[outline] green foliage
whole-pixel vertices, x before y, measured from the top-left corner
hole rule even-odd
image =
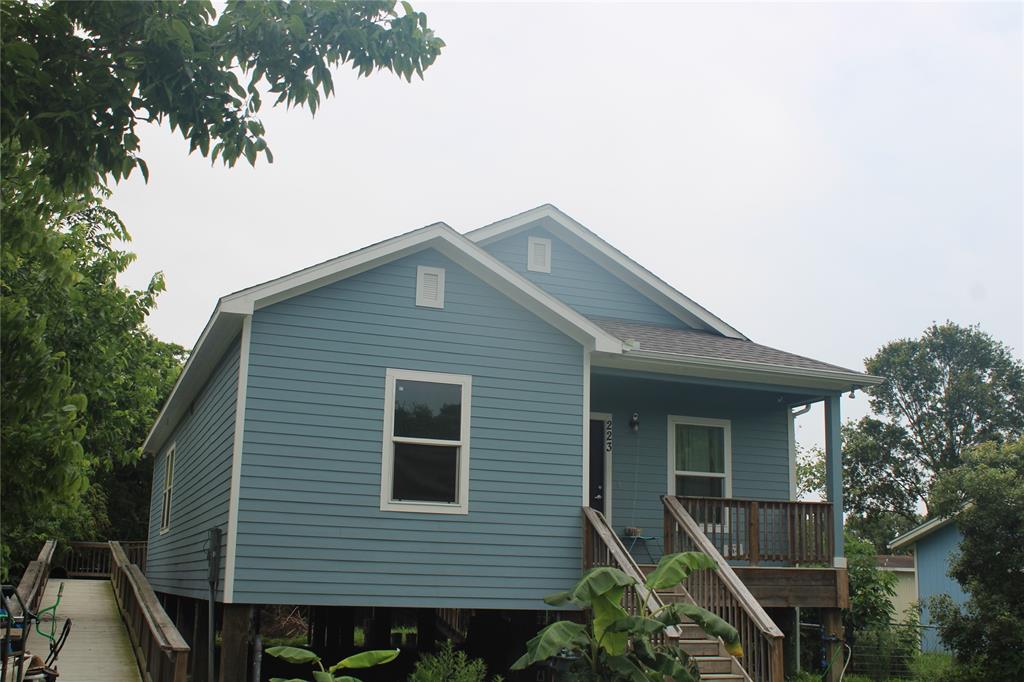
[[[846,532],[873,544],[875,553],[882,555],[891,553],[888,544],[895,538],[909,531],[918,525],[923,520],[915,515],[913,519],[895,512],[880,511],[869,514],[849,515],[844,520]]]
[[[916,682],[929,682],[941,679],[950,672],[952,665],[952,656],[942,653],[919,653],[912,660],[910,664],[912,679]]]
[[[11,547],[10,561],[3,568],[16,574],[48,535],[81,539],[142,537],[148,512],[149,461],[139,466],[139,447],[158,409],[178,375],[185,353],[181,347],[156,340],[145,327],[145,320],[165,282],[158,272],[144,290],[134,291],[118,286],[117,278],[135,258],[117,247],[130,239],[118,216],[87,195],[69,198],[55,191],[35,159],[6,151],[1,154],[4,238],[0,247],[0,356],[2,360],[0,443],[4,456],[5,493],[3,499],[4,545]]]
[[[797,443],[796,462],[798,494],[799,499],[807,499],[813,497],[824,499],[826,495],[826,479],[825,452],[821,447],[817,446],[806,447]]]
[[[845,625],[848,633],[871,629],[887,629],[895,616],[895,609],[891,600],[896,594],[897,577],[894,573],[882,570],[878,567],[874,545],[846,533],[845,538],[846,554],[848,565],[851,608],[844,612]]]
[[[557,658],[569,661],[568,680],[627,680],[639,682],[670,680],[685,682],[700,679],[696,664],[678,646],[655,643],[651,636],[667,628],[686,622],[695,622],[707,633],[722,639],[732,655],[742,655],[737,631],[717,616],[693,604],[670,604],[651,613],[641,599],[640,615],[629,615],[620,603],[626,589],[636,589],[636,582],[629,576],[614,567],[596,567],[586,572],[571,590],[549,596],[544,601],[552,605],[573,604],[589,609],[592,615],[590,627],[567,621],[558,621],[544,628],[528,642],[526,653],[512,665],[512,670],[521,670],[535,664]],[[684,580],[695,570],[714,569],[714,563],[704,555],[689,552],[663,556],[655,570],[646,578],[644,590],[667,589]]]
[[[847,511],[871,516],[883,512],[896,512],[913,520],[919,500],[927,502],[933,476],[960,465],[965,449],[987,441],[1004,442],[1024,435],[1024,364],[1015,359],[1007,347],[976,327],[965,327],[949,322],[929,327],[919,339],[900,339],[884,346],[865,362],[868,372],[887,378],[884,383],[870,390],[873,415],[844,428],[844,452],[847,464],[845,475]]]
[[[486,666],[482,660],[469,658],[464,652],[455,650],[451,641],[447,639],[436,654],[422,654],[407,682],[434,682],[442,679],[448,682],[486,682],[487,676]],[[491,682],[500,682],[502,678],[496,675]]]
[[[946,595],[928,604],[933,621],[938,624],[940,636],[955,655],[955,664],[945,679],[969,681],[992,679],[993,670],[1005,674],[1007,680],[1024,678],[1024,561],[1024,440],[1007,444],[988,443],[969,450],[965,455],[963,464],[940,475],[933,489],[933,504],[936,513],[945,516],[955,515],[962,537],[959,554],[951,561],[950,573],[970,594],[967,602],[961,609]]]
[[[43,174],[61,191],[86,192],[102,184],[108,174],[118,181],[137,168],[148,177],[148,169],[140,154],[137,122],[167,122],[204,156],[232,165],[241,157],[254,165],[259,154],[273,160],[259,115],[264,95],[288,106],[306,106],[314,115],[323,98],[335,93],[331,67],[347,63],[363,77],[383,68],[409,80],[431,66],[445,44],[427,25],[426,14],[414,11],[408,2],[380,1],[339,2],[229,1],[218,16],[211,1],[160,3],[137,0],[121,2],[0,2],[0,34],[3,54],[0,76],[0,131],[3,143],[16,143],[29,153],[48,152],[42,164]]]
[[[303,648],[288,646],[275,646],[265,650],[266,654],[276,657],[296,665],[315,664],[319,670],[312,670],[313,682],[360,682],[357,678],[347,675],[337,676],[333,675],[340,670],[351,669],[364,669],[386,664],[396,659],[400,653],[399,649],[389,650],[371,650],[350,656],[340,661],[329,668],[324,670],[321,658],[313,652]],[[270,682],[308,682],[300,678],[272,678]]]

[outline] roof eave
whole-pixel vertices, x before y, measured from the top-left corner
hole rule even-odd
[[[889,549],[894,550],[898,550],[916,543],[922,539],[948,525],[955,522],[955,517],[941,517],[929,520],[904,534],[896,538],[888,544]]]
[[[795,367],[745,361],[644,351],[626,351],[618,358],[604,357],[595,359],[595,364],[628,368],[630,364],[645,365],[654,371],[658,369],[707,377],[776,384],[838,392],[880,384],[884,378],[856,372]]]

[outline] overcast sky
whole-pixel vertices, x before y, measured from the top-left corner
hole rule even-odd
[[[463,232],[550,201],[755,341],[854,368],[889,339],[918,336],[934,320],[977,325],[1020,352],[1024,349],[1022,4],[824,4],[820,5],[452,4],[414,2],[448,46],[422,82],[406,83],[384,72],[358,81],[345,67],[336,78],[337,93],[312,119],[306,110],[267,109],[263,116],[276,163],[226,169],[187,153],[187,144],[166,129],[147,128],[140,137],[152,176],[147,186],[137,176],[116,187],[111,203],[128,224],[139,260],[122,282],[141,287],[154,271],[164,271],[168,287],[149,323],[158,337],[192,347],[219,296],[439,220]],[[801,419],[801,439],[820,442],[820,412]],[[844,400],[845,416],[862,416],[867,400]]]

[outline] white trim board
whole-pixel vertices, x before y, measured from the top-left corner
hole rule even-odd
[[[615,248],[578,222],[551,204],[545,204],[535,208],[469,232],[466,236],[475,242],[484,245],[538,224],[554,231],[559,237],[690,326],[711,330],[728,337],[748,340],[743,334],[671,286]]]
[[[939,517],[927,521],[890,542],[888,546],[892,550],[897,550],[917,542],[936,531],[954,522],[955,517]]]
[[[232,459],[224,568],[223,595],[224,603],[233,603],[234,580],[237,554],[237,541],[241,472],[243,448],[245,410],[247,398],[247,387],[252,317],[248,315],[243,319],[240,344],[238,373],[232,454]]]

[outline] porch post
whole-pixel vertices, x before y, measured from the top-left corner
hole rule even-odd
[[[828,397],[825,401],[826,490],[827,498],[832,505],[834,544],[834,566],[841,568],[846,567],[843,533],[843,472],[841,442],[841,428],[840,395],[836,394]]]

